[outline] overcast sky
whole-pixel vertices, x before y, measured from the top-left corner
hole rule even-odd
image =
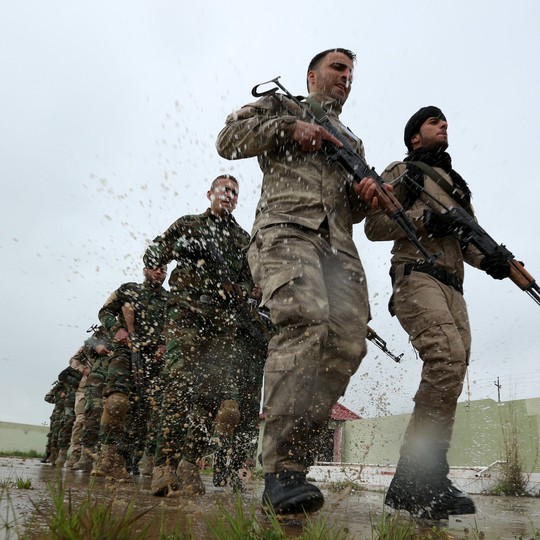
[[[449,121],[450,151],[455,169],[469,182],[479,222],[499,242],[503,243],[540,279],[538,190],[539,105],[540,5],[536,0],[498,1],[369,0],[296,2],[216,1],[32,1],[21,0],[0,5],[1,127],[0,131],[0,252],[3,260],[1,285],[0,420],[28,423],[47,423],[52,408],[42,398],[84,339],[106,297],[124,281],[141,281],[142,255],[148,242],[181,215],[205,211],[208,183],[220,172],[230,172],[240,179],[240,200],[236,215],[241,226],[250,231],[262,178],[255,160],[228,162],[217,156],[214,143],[228,113],[251,101],[251,87],[276,76],[295,94],[305,93],[305,69],[313,54],[330,47],[348,47],[358,54],[354,85],[341,119],[365,142],[368,161],[381,172],[389,162],[404,158],[403,126],[419,107],[431,104],[441,107]],[[470,399],[497,398],[496,378],[500,378],[502,400],[539,396],[540,307],[508,280],[501,283],[470,267],[466,272],[465,294],[470,310],[473,344],[469,381]],[[367,274],[375,329],[396,353],[405,352],[403,363],[397,366],[372,345],[342,403],[366,416],[411,411],[421,366],[397,320],[388,316],[390,243],[368,243],[359,225],[354,234]]]

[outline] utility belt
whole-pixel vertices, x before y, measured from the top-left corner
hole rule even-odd
[[[403,276],[409,276],[413,271],[427,274],[436,279],[440,282],[455,289],[461,294],[463,294],[463,281],[454,275],[442,268],[424,262],[416,263],[409,262],[399,266]],[[396,271],[393,266],[390,271],[391,280],[393,285],[396,280]]]

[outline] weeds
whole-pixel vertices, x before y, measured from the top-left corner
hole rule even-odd
[[[360,492],[364,490],[364,488],[361,484],[348,480],[341,480],[343,481],[327,482],[325,485],[325,487],[328,491],[336,493],[345,492],[349,493],[352,492]]]
[[[382,514],[374,524],[372,519],[372,540],[445,540],[451,537],[446,529],[435,526],[427,526],[420,522],[402,517],[399,512],[390,515],[384,508]]]
[[[237,496],[235,508],[232,513],[221,505],[219,507],[221,517],[206,521],[213,540],[283,540],[292,536],[286,531],[287,523],[281,521],[274,513],[268,512],[265,519],[257,519],[253,505],[249,511],[244,510],[240,496]],[[306,518],[301,522],[302,531],[295,531],[294,537],[303,540],[348,540],[352,538],[344,527],[339,526],[329,523],[325,516],[320,515],[315,519]],[[298,530],[298,522],[290,525]]]
[[[523,473],[519,452],[518,429],[518,419],[516,409],[511,402],[506,419],[501,416],[501,424],[503,444],[503,450],[505,459],[501,466],[501,473],[499,478],[494,487],[492,488],[491,493],[496,495],[519,496],[527,495],[526,490],[527,481]]]
[[[25,479],[21,477],[16,477],[14,483],[16,488],[18,489],[22,489],[27,490],[32,489],[32,483],[31,479]]]
[[[32,489],[32,483],[31,479],[26,479],[22,477],[18,476],[14,479],[10,478],[0,480],[0,489],[5,492],[11,488],[23,489],[27,490]]]
[[[115,497],[100,501],[90,490],[76,509],[72,497],[71,490],[67,489],[67,500],[65,504],[66,491],[60,479],[58,480],[57,485],[50,485],[50,491],[53,508],[53,513],[47,512],[42,508],[34,504],[37,516],[45,519],[46,526],[41,528],[40,539],[68,540],[82,538],[89,540],[100,540],[104,538],[113,538],[117,540],[142,540],[146,538],[149,525],[138,529],[138,521],[151,509],[135,512],[135,503],[134,499],[120,513],[115,507]]]
[[[38,452],[34,450],[26,451],[22,451],[15,450],[11,451],[0,451],[0,457],[9,457],[32,458],[42,458],[44,457],[42,452]]]

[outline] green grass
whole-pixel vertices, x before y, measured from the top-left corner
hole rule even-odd
[[[12,451],[0,451],[0,457],[10,457],[33,458],[43,458],[44,454],[40,452],[34,450],[26,451],[22,451],[14,450]]]
[[[447,529],[436,526],[426,527],[421,523],[413,519],[409,519],[403,516],[398,512],[390,514],[383,508],[382,514],[375,519],[372,519],[372,540],[445,540],[451,538]]]
[[[218,505],[220,515],[207,520],[208,527],[212,540],[283,540],[292,536],[287,530],[288,520],[280,518],[273,513],[268,512],[262,518],[258,518],[253,505],[248,511],[243,508],[241,497],[237,495],[235,508],[231,512],[222,505]],[[300,524],[295,523],[298,533],[293,537],[303,540],[353,540],[345,527],[332,523],[324,515],[320,514],[314,517],[305,517]]]
[[[345,492],[359,492],[364,491],[365,488],[360,484],[349,480],[330,482],[325,483],[325,488],[330,492],[338,493]]]
[[[0,480],[0,489],[5,490],[9,490],[10,488],[25,489],[27,490],[32,489],[31,479],[26,479],[22,477],[18,476],[14,478],[14,479],[10,477]]]
[[[104,501],[93,495],[90,488],[81,503],[75,504],[70,488],[67,491],[59,478],[56,485],[51,485],[50,489],[53,511],[51,512],[39,505],[34,504],[36,512],[35,517],[45,521],[45,525],[41,525],[38,538],[56,540],[75,540],[84,538],[86,540],[101,540],[105,538],[113,538],[117,540],[142,540],[146,538],[149,524],[143,526],[139,525],[142,517],[152,510],[135,511],[135,500],[131,501],[127,506],[121,509],[115,508],[116,502],[115,497],[108,497]],[[34,530],[33,523],[29,523],[29,530]]]

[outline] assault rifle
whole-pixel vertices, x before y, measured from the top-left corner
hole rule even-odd
[[[510,264],[510,273],[509,277],[517,286],[528,294],[536,303],[540,305],[540,288],[533,277],[525,268],[523,264],[515,259],[513,254],[502,244],[498,244],[462,207],[453,207],[446,210],[452,221],[453,226],[453,230],[452,234],[463,243],[472,243],[485,257],[499,251]]]
[[[408,177],[407,181],[416,192],[424,194],[444,211],[442,215],[447,215],[451,218],[452,228],[452,235],[464,244],[472,243],[485,257],[498,252],[510,263],[510,273],[509,277],[519,288],[527,293],[536,303],[540,305],[540,288],[535,279],[525,268],[523,264],[515,259],[513,254],[502,244],[498,244],[473,218],[466,210],[458,206],[454,207],[448,207],[441,202],[424,189],[424,187]]]
[[[135,312],[133,306],[130,304],[124,304],[121,309],[124,317],[130,338],[131,362],[131,368],[137,395],[139,399],[144,399],[144,361],[135,332]]]
[[[358,184],[364,177],[371,177],[376,181],[377,197],[380,205],[387,215],[394,220],[404,232],[408,238],[429,263],[434,264],[436,257],[428,252],[420,242],[416,234],[416,228],[406,215],[402,206],[392,193],[385,189],[383,180],[369,164],[359,155],[351,144],[331,122],[323,108],[315,104],[309,103],[309,107],[303,109],[300,98],[291,94],[279,81],[279,76],[271,80],[257,85],[252,90],[253,97],[274,96],[293,116],[297,116],[298,111],[282,98],[287,97],[295,103],[308,117],[312,121],[321,126],[341,142],[343,146],[339,147],[327,141],[323,144],[322,149],[329,162],[337,162],[344,168],[353,184]],[[277,86],[265,91],[259,91],[259,87],[272,83]],[[278,93],[278,88],[282,90],[284,94]]]
[[[369,326],[367,328],[367,334],[366,338],[373,343],[382,351],[386,354],[392,359],[399,364],[404,354],[404,352],[397,356],[388,350],[386,342]]]

